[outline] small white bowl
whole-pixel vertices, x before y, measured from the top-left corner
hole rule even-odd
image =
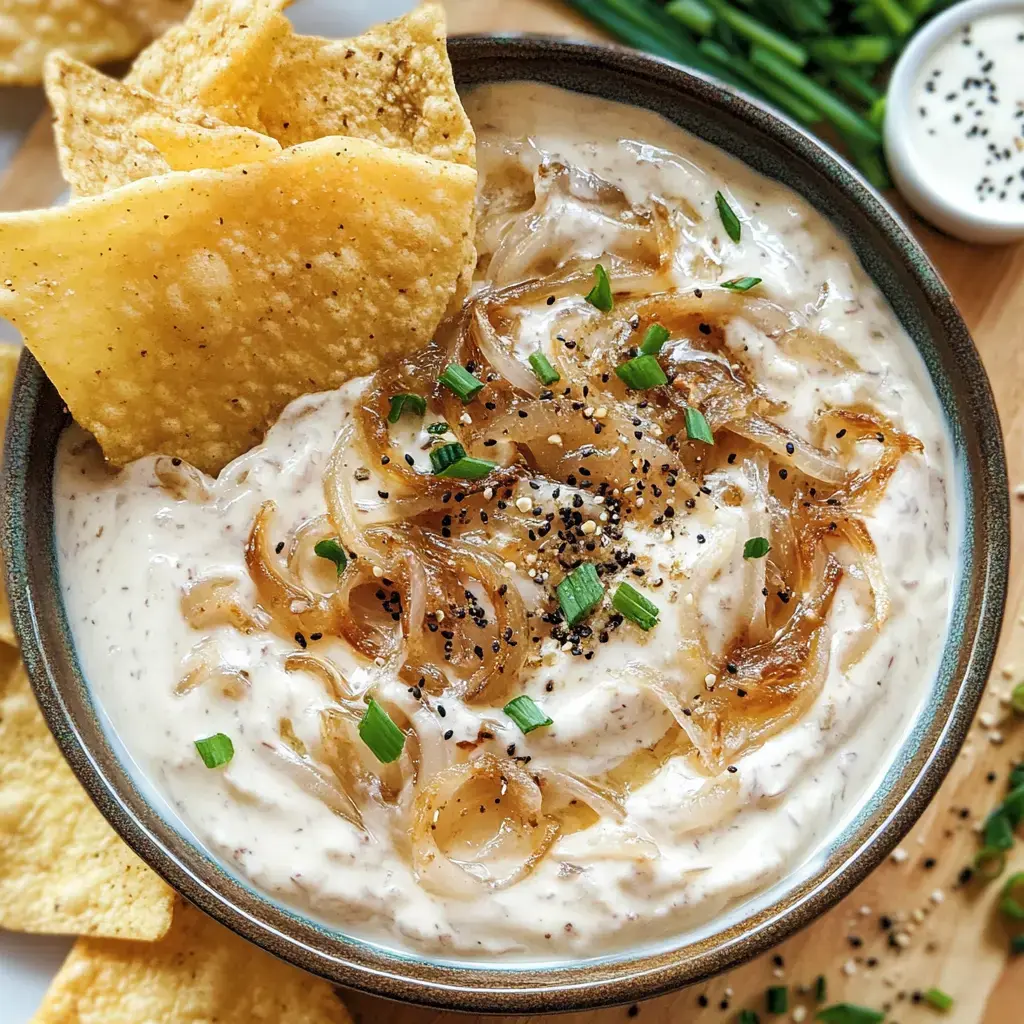
[[[890,79],[883,136],[886,155],[892,177],[903,197],[925,218],[943,231],[968,242],[1005,243],[1024,238],[1024,210],[988,214],[959,201],[955,190],[943,189],[941,170],[928,166],[914,146],[911,119],[913,115],[913,90],[922,66],[937,48],[966,24],[995,13],[1024,12],[1024,0],[965,0],[928,23],[913,38],[898,60]]]

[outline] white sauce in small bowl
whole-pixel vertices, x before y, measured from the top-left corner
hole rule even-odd
[[[756,273],[764,295],[792,311],[858,361],[857,372],[801,364],[756,325],[734,319],[725,337],[729,350],[756,368],[759,385],[784,406],[778,422],[805,433],[821,408],[866,403],[924,443],[924,453],[904,455],[868,525],[888,580],[892,606],[886,623],[863,659],[844,673],[841,655],[870,617],[871,589],[855,570],[844,573],[829,614],[830,662],[821,693],[801,719],[734,760],[720,801],[699,802],[707,780],[691,757],[675,756],[627,796],[625,823],[606,821],[561,837],[528,877],[509,888],[468,899],[436,896],[421,887],[391,833],[360,831],[301,787],[267,751],[280,743],[279,722],[289,719],[300,742],[315,750],[327,694],[315,677],[282,668],[297,642],[272,633],[190,629],[178,605],[188,582],[215,573],[236,577],[248,603],[256,600],[244,563],[245,539],[262,501],[274,499],[282,525],[325,513],[322,476],[338,431],[348,422],[364,382],[294,401],[261,444],[224,470],[206,502],[173,499],[156,483],[153,458],[109,474],[93,444],[75,427],[62,437],[53,484],[62,592],[84,675],[131,757],[201,844],[232,871],[278,899],[359,937],[406,950],[458,958],[504,957],[554,961],[618,952],[687,933],[795,871],[864,803],[929,691],[944,638],[956,576],[957,510],[947,437],[938,403],[916,351],[842,237],[802,199],[651,113],[528,83],[479,88],[466,102],[478,134],[482,196],[493,173],[514,158],[531,174],[543,156],[591,170],[641,206],[654,196],[698,215],[686,230],[674,272],[680,287]],[[696,609],[710,645],[727,630],[747,569],[741,553],[754,511],[746,500],[731,507],[697,496],[693,509],[653,531],[624,527],[628,541],[649,568],[643,585],[661,606],[661,621],[650,634],[623,628],[586,659],[545,638],[511,691],[530,694],[556,724],[524,736],[500,709],[446,697],[419,705],[406,685],[332,638],[318,644],[357,687],[372,686],[411,713],[431,715],[453,745],[489,734],[488,748],[582,774],[608,771],[664,735],[674,722],[628,667],[632,663],[671,673],[692,578],[708,575]],[[216,643],[222,661],[248,676],[248,692],[239,701],[206,686],[175,694],[189,652],[203,639]],[[524,315],[515,341],[521,358],[539,347],[557,357],[554,322],[567,298]],[[585,252],[599,256],[607,242],[602,223],[569,202],[558,225]],[[194,740],[220,732],[232,737],[236,755],[227,767],[208,771],[195,753]],[[721,189],[744,225],[740,244],[725,241],[713,198]],[[509,577],[531,607],[544,607],[549,593],[519,569]],[[420,459],[429,437],[413,426],[394,442]],[[623,827],[629,831],[654,856],[624,857]],[[524,516],[537,495],[518,483]],[[381,486],[371,471],[360,484],[371,492]],[[722,482],[744,487],[726,465]]]

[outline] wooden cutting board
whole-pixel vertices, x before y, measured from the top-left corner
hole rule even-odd
[[[1009,959],[1007,937],[993,909],[994,888],[958,887],[957,876],[978,847],[974,827],[1003,794],[1007,767],[1024,756],[1024,724],[1011,721],[997,697],[1024,676],[1024,577],[1021,572],[1024,501],[1014,500],[1011,588],[1001,647],[982,710],[1003,719],[996,727],[1004,742],[992,743],[993,730],[976,724],[959,760],[936,799],[902,847],[906,859],[888,861],[836,909],[768,955],[710,983],[634,1006],[558,1017],[565,1024],[607,1024],[634,1018],[642,1024],[704,1024],[733,1022],[740,1008],[757,1009],[763,1022],[789,1020],[796,1005],[808,1006],[807,1020],[814,1019],[814,1001],[795,990],[826,974],[830,1000],[890,1008],[889,1024],[948,1021],[952,1024],[1024,1024],[1024,957]],[[991,377],[1007,444],[1011,489],[1024,480],[1024,341],[1024,245],[990,248],[966,245],[937,234],[907,212],[908,223],[934,260],[961,307]],[[601,39],[601,34],[556,0],[446,0],[451,32],[524,31]],[[48,205],[63,191],[47,119],[42,119],[0,181],[0,211]],[[476,1018],[404,1007],[352,992],[348,1004],[366,1024],[471,1024]],[[956,998],[954,1009],[944,1016],[912,998],[915,991],[937,986]],[[781,983],[791,987],[790,1014],[770,1017],[764,1009],[764,989]],[[894,947],[880,921],[884,915],[909,936],[909,946]],[[1023,842],[1010,869],[1024,870]]]

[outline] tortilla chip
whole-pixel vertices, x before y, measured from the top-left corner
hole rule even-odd
[[[0,84],[38,84],[42,79],[45,56],[53,49],[64,49],[78,59],[91,63],[101,63],[130,56],[140,50],[149,37],[134,24],[125,20],[96,0],[6,0],[0,7]]]
[[[60,208],[0,216],[0,313],[14,323],[81,426],[93,432],[110,461],[119,466],[154,451],[180,457],[212,474],[256,443],[288,402],[301,394],[332,389],[430,341],[463,268],[473,215],[476,173],[469,168],[352,139],[328,138],[285,150],[273,159],[241,167],[162,175]]]
[[[38,709],[25,672],[13,650],[0,648],[3,673],[0,677],[0,927],[21,931],[156,940],[170,928],[173,903],[173,891],[122,842],[91,802],[62,757]]]
[[[109,77],[58,51],[46,61],[45,80],[47,95],[55,115],[55,134],[63,174],[76,197],[98,194],[141,178],[168,172],[171,168],[156,146],[138,133],[137,124],[141,118],[154,115],[214,127],[223,123],[198,112],[183,112],[173,105]]]
[[[330,134],[371,139],[387,146],[409,150],[456,163],[475,165],[475,134],[456,91],[446,45],[444,10],[437,4],[425,4],[405,16],[348,40],[331,40],[288,33],[276,47],[270,69],[259,85],[259,122],[248,125],[276,138],[286,147]]]
[[[170,933],[159,942],[147,944],[84,939],[77,942],[49,989],[31,1024],[352,1024],[352,1019],[329,983],[282,962],[229,931],[192,906],[179,901]]]
[[[227,126],[209,128],[181,122],[169,117],[150,115],[139,120],[136,126],[138,136],[156,147],[171,171],[226,168],[236,164],[249,163],[270,159],[282,151],[277,140],[246,128]]]
[[[21,348],[15,345],[0,343],[0,418],[0,449],[2,449],[9,407],[17,368],[21,353]],[[10,613],[5,585],[0,581],[0,642],[17,647],[17,641],[10,618]],[[3,577],[3,563],[0,559],[0,577]]]
[[[291,0],[197,0],[184,24],[173,27],[139,55],[125,80],[128,84],[143,89],[180,107],[194,106],[213,114],[230,124],[256,128],[256,99],[260,85],[267,74],[270,58],[277,41],[290,31],[289,23],[280,13]]]

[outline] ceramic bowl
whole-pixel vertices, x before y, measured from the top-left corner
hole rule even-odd
[[[451,1009],[515,1013],[577,1009],[640,999],[710,977],[760,953],[821,914],[852,889],[896,845],[923,811],[957,754],[976,708],[994,653],[1005,598],[1008,544],[1008,493],[1000,428],[986,376],[957,308],[928,260],[889,207],[850,167],[798,128],[743,96],[662,60],[607,46],[525,37],[469,37],[452,39],[450,50],[460,88],[502,80],[532,79],[654,110],[803,195],[845,235],[920,350],[937,390],[953,439],[957,481],[963,505],[960,578],[956,582],[950,631],[935,684],[883,780],[835,842],[771,890],[700,931],[660,946],[586,961],[520,964],[514,962],[456,963],[398,953],[341,934],[269,899],[210,859],[156,812],[131,778],[82,677],[62,605],[55,555],[51,485],[56,441],[68,417],[58,396],[28,353],[21,360],[7,436],[2,497],[3,549],[14,620],[37,696],[60,746],[92,798],[128,844],[185,897],[240,934],[286,960],[336,982],[386,996]]]

